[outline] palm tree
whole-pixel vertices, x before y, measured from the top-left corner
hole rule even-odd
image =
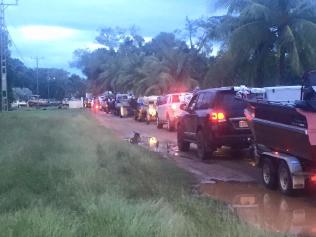
[[[154,38],[152,43],[149,44],[150,48],[149,55],[144,59],[144,63],[139,71],[142,76],[137,85],[138,91],[143,91],[147,94],[162,94],[176,92],[181,92],[190,90],[198,85],[197,81],[191,78],[190,72],[191,68],[190,59],[192,58],[188,46],[182,41],[177,40],[174,34],[170,33],[162,33],[155,38]]]
[[[219,0],[218,6],[226,8],[230,19],[233,17],[237,23],[233,26],[229,40],[229,51],[235,59],[235,67],[245,67],[251,70],[254,78],[251,84],[256,84],[263,80],[262,76],[266,67],[271,61],[275,59],[278,76],[277,84],[286,83],[292,83],[286,80],[289,73],[297,76],[306,70],[316,69],[316,3],[312,0]]]

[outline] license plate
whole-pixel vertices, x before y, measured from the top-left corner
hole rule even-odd
[[[248,128],[248,123],[247,122],[242,120],[243,121],[239,121],[239,127],[242,128]]]

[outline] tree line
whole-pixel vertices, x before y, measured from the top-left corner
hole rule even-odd
[[[85,96],[86,88],[86,81],[78,75],[72,74],[62,69],[54,68],[43,68],[35,69],[25,66],[23,62],[18,59],[13,59],[9,56],[8,65],[8,82],[10,90],[9,92],[11,101],[13,100],[14,94],[11,88],[27,88],[31,91],[33,95],[37,95],[37,77],[38,79],[38,93],[41,98],[53,98],[59,100],[66,98],[76,97],[77,98]],[[23,97],[23,95],[18,95],[18,97]]]
[[[95,40],[104,47],[94,50],[78,50],[74,53],[75,59],[72,63],[72,66],[79,68],[87,78],[88,89],[96,95],[106,90],[125,92],[132,91],[138,95],[153,94],[161,94],[186,90],[191,90],[197,87],[201,88],[243,84],[253,86],[291,85],[300,83],[300,76],[305,71],[316,69],[316,3],[312,0],[222,0],[216,1],[215,6],[227,12],[223,16],[207,17],[196,19],[187,19],[183,30],[177,30],[173,32],[162,32],[148,41],[141,35],[135,26],[128,29],[106,27],[101,29]]]
[[[35,69],[27,67],[21,60],[13,58],[8,54],[8,71],[7,69],[8,77],[8,89],[9,101],[11,102],[16,99],[26,99],[33,95],[39,94],[41,98],[61,100],[65,98],[69,98],[73,97],[77,98],[84,97],[86,92],[87,81],[82,78],[78,75],[72,74],[62,69],[54,68],[43,68]],[[38,79],[38,92],[37,89],[37,77]]]

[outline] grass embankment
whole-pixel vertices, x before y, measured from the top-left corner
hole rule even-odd
[[[21,236],[25,237],[64,236],[179,236],[183,237],[206,236],[263,236],[268,235],[248,227],[232,216],[226,208],[213,201],[191,196],[191,187],[193,180],[190,175],[178,168],[174,164],[140,148],[128,144],[113,137],[109,131],[99,125],[86,113],[78,111],[73,112],[67,111],[35,111],[29,112],[0,114],[0,236]]]

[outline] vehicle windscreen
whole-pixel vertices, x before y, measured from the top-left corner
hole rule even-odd
[[[315,87],[316,85],[316,72],[311,72],[313,73],[309,73],[307,79],[308,80],[304,82],[308,85],[306,86],[311,86]]]
[[[244,109],[246,108],[247,104],[246,102],[236,97],[235,93],[229,92],[221,92],[218,94],[217,103],[217,107],[221,109],[229,116],[234,116],[243,117],[244,115]]]
[[[180,99],[180,95],[173,95],[172,98],[172,103],[180,103],[181,102]]]
[[[129,98],[126,96],[120,96],[119,95],[118,100],[127,100]]]

